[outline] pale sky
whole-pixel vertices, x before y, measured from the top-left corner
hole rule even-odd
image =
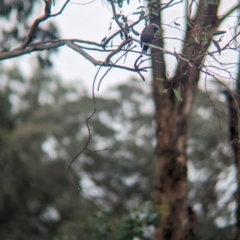
[[[76,38],[94,41],[101,43],[102,39],[107,36],[108,30],[112,15],[111,10],[103,1],[99,0],[87,5],[69,4],[62,15],[58,18],[55,19],[56,23],[60,29],[61,38]],[[83,80],[90,89],[94,77],[99,67],[96,67],[91,63],[76,52],[71,49],[65,47],[60,49],[60,53],[55,56],[56,61],[55,66],[56,69],[61,69],[62,76],[66,79],[76,79]],[[104,89],[117,83],[128,80],[132,76],[138,77],[138,74],[118,69],[112,69],[108,74],[101,85],[102,89]],[[133,64],[138,55],[131,54],[127,59],[129,66]],[[99,60],[104,60],[104,55],[98,52],[88,52],[97,58]],[[125,8],[124,13],[129,14],[134,11],[134,6]],[[140,32],[144,26],[144,22],[143,22],[135,29]],[[114,22],[111,33],[118,30],[118,28]],[[102,68],[99,77],[103,75],[108,68]],[[131,2],[135,2],[135,10],[138,5],[139,7],[139,2],[134,0]],[[79,1],[72,1],[73,3],[88,2],[86,1]],[[131,19],[136,19],[136,16],[130,16]],[[137,50],[141,50],[140,45]],[[145,74],[148,78],[149,74]]]
[[[99,42],[109,34],[108,30],[112,15],[110,6],[105,3],[105,0],[96,0],[92,2],[89,0],[71,0],[61,15],[51,19],[59,28],[61,38],[76,38]],[[58,53],[53,56],[54,62],[54,69],[61,77],[64,81],[79,80],[83,81],[90,91],[94,76],[99,67],[96,67],[81,55],[66,46],[59,48]],[[173,20],[180,24],[180,29],[184,30],[184,19],[185,15],[184,11],[185,7],[184,2],[163,11],[162,24],[164,28],[164,37],[176,37],[180,38],[183,34],[180,30],[168,27],[164,27],[164,24],[170,24],[175,27]],[[105,90],[109,87],[121,82],[125,82],[132,76],[139,78],[139,81],[142,81],[138,74],[124,70],[116,69],[111,69],[102,83],[100,93],[105,94]],[[237,20],[236,16],[239,15],[236,10],[219,29],[228,31],[224,36],[223,41],[219,43],[222,46],[228,42],[231,36],[230,28],[237,25]],[[124,4],[123,10],[125,15],[128,15],[129,20],[135,21],[139,16],[130,14],[137,11],[137,7],[144,5],[144,1],[130,0],[131,5]],[[37,53],[33,53],[16,59],[26,74],[30,74],[32,67],[32,57]],[[225,62],[237,62],[237,54],[232,51],[226,51],[216,58],[220,58]],[[165,43],[165,49],[172,51],[180,51],[180,41],[172,40],[168,39]],[[168,55],[165,55],[168,65],[167,72],[168,70],[170,78],[173,74],[176,66],[176,59]],[[132,67],[136,59],[140,55],[131,53],[127,55],[126,65]],[[224,14],[229,7],[229,0],[222,0],[219,14]],[[52,8],[52,13],[57,12],[66,0],[56,0],[56,6]],[[105,56],[98,52],[87,52],[92,55],[98,60],[104,60]],[[140,33],[145,26],[143,21],[134,28]],[[150,69],[149,72],[144,74],[146,80],[146,84],[150,84],[151,78]],[[98,80],[105,72],[108,68],[102,68],[99,75]],[[111,31],[118,31],[118,26],[113,22],[113,26]],[[43,12],[38,9],[36,9],[36,16],[32,16],[33,19]],[[119,37],[114,43],[118,45],[121,41]],[[232,7],[238,0],[231,0]],[[138,47],[134,50],[141,50],[140,46],[136,43]],[[12,59],[5,62],[11,65]],[[212,43],[210,49],[216,50]],[[48,21],[41,23],[42,28]],[[132,37],[139,39],[136,35]],[[203,82],[199,84],[202,86]],[[83,4],[90,2],[89,4]]]
[[[76,3],[86,3],[90,0],[76,0],[70,2],[62,14],[54,19],[60,30],[61,38],[76,38],[95,41],[100,43],[103,38],[108,34],[108,30],[112,15],[110,6],[106,5],[103,0],[97,0],[87,5],[73,4]],[[55,69],[60,73],[63,79],[70,80],[83,80],[90,89],[92,82],[98,68],[80,55],[67,47],[62,47],[59,52],[54,58]],[[129,72],[125,70],[112,69],[105,78],[101,86],[102,91],[110,86],[114,85],[117,83],[126,81],[132,76],[138,77],[140,81],[142,81],[136,73]],[[163,12],[163,20],[162,24],[168,24],[174,21],[181,24],[180,28],[184,29],[184,11],[185,5],[182,3],[168,9]],[[236,18],[237,12],[235,11],[228,19],[228,21],[219,28],[228,31],[224,36],[223,41],[219,44],[222,46],[231,38],[230,28],[236,25]],[[140,10],[136,10],[140,4],[138,0],[130,0],[131,5],[129,6],[125,3],[123,10],[125,15],[128,15],[131,20],[135,21],[139,15],[130,15],[131,13]],[[237,54],[230,51],[228,51],[217,57],[226,62],[232,62],[237,60]],[[163,34],[168,37],[180,37],[183,35],[180,31],[173,28],[166,27]],[[168,65],[168,69],[170,76],[173,74],[176,66],[176,60],[172,57],[168,55],[165,55]],[[168,40],[165,45],[165,48],[173,52],[175,47],[178,52],[180,49],[180,42],[175,40]],[[222,0],[222,2],[219,13],[221,16],[227,9],[231,7],[228,0]],[[139,54],[128,54],[127,61],[127,66],[132,66]],[[89,52],[99,60],[103,60],[105,55],[93,51]],[[140,34],[144,26],[144,21],[135,28]],[[58,0],[53,11],[55,11],[60,7],[63,0]],[[150,70],[149,73],[144,74],[147,80],[146,84],[150,83]],[[99,74],[99,78],[103,75],[108,68],[103,68]],[[111,31],[118,30],[118,26],[114,23]],[[237,0],[232,0],[231,4],[237,3]],[[215,46],[212,45],[210,49],[216,50]],[[120,43],[120,38],[115,42]],[[140,50],[140,45],[139,47],[135,50]],[[142,0],[141,5],[144,4]],[[140,37],[132,36],[138,38]]]

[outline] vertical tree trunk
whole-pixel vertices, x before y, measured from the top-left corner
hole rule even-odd
[[[155,78],[161,78],[166,79],[166,66],[163,54],[159,51],[154,49],[152,52],[153,56],[152,62],[153,66],[153,95],[155,102],[156,109],[155,116],[157,144],[156,148],[157,160],[157,172],[155,186],[155,202],[162,217],[160,225],[156,232],[155,240],[188,240],[193,239],[195,218],[195,215],[191,207],[188,203],[187,158],[186,149],[188,136],[187,136],[190,118],[191,110],[197,89],[200,73],[199,67],[204,57],[199,57],[197,61],[190,62],[195,67],[190,67],[186,61],[172,59],[172,64],[178,63],[175,75],[171,81],[159,81]],[[216,24],[217,5],[208,5],[206,9],[204,5],[204,0],[200,0],[198,9],[196,15],[192,21],[194,24],[191,30],[188,26],[185,38],[185,43],[182,53],[186,58],[191,59],[198,57],[201,53],[205,52],[210,44],[210,41],[204,48],[196,43],[192,34],[195,30],[195,26],[200,26],[199,31],[199,35],[203,32],[205,27],[211,24],[213,29]],[[180,91],[183,101],[179,101],[174,94],[173,88]],[[161,23],[161,17],[157,16],[153,16],[150,21],[157,24]],[[153,43],[163,48],[163,42],[161,39]],[[162,91],[169,88],[167,95]]]
[[[229,132],[231,144],[233,150],[237,173],[236,179],[238,188],[236,194],[237,207],[236,216],[237,221],[236,224],[237,231],[236,234],[236,240],[240,240],[240,118],[239,114],[240,108],[239,109],[240,103],[240,66],[239,66],[236,86],[236,90],[234,96],[227,92],[229,111]],[[240,59],[240,54],[239,56],[239,61]]]

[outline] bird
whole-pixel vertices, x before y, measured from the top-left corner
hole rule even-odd
[[[145,27],[142,32],[140,38],[142,50],[142,52],[145,52],[146,53],[149,47],[150,46],[148,46],[142,43],[146,43],[151,44],[154,39],[155,37],[156,39],[156,33],[159,33],[159,29],[160,30],[158,25],[153,23],[151,23],[151,24]]]

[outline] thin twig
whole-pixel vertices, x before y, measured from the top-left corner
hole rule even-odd
[[[128,35],[126,30],[119,21],[118,19],[118,15],[117,17],[115,6],[113,0],[110,0],[110,2],[111,4],[114,17],[115,20],[119,27],[122,31],[124,33],[125,39],[126,41],[128,39]]]

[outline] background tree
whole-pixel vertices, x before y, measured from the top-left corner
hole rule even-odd
[[[117,93],[118,99],[112,99],[96,98],[99,110],[90,123],[93,135],[90,150],[109,149],[99,152],[85,151],[74,165],[73,180],[82,182],[84,195],[80,194],[68,181],[66,171],[73,152],[78,152],[79,147],[83,146],[88,136],[84,122],[86,118],[91,112],[92,99],[78,82],[67,87],[56,76],[52,76],[48,70],[42,71],[38,69],[39,75],[25,81],[18,70],[13,69],[9,73],[2,70],[1,79],[8,79],[5,86],[1,92],[1,117],[1,202],[1,238],[13,238],[27,239],[31,237],[41,239],[57,237],[61,239],[65,236],[71,239],[83,239],[90,235],[94,239],[126,239],[126,236],[140,236],[144,239],[151,239],[152,231],[147,231],[146,227],[157,226],[159,220],[154,209],[151,210],[149,192],[153,191],[154,176],[152,173],[155,167],[153,152],[154,141],[152,140],[153,128],[153,104],[151,99],[150,86],[138,80],[129,81],[127,86],[123,85],[109,91]],[[223,239],[231,239],[233,227],[232,205],[235,200],[222,198],[225,194],[230,195],[228,189],[219,189],[215,187],[222,182],[221,174],[227,175],[231,166],[230,155],[227,146],[223,149],[223,142],[226,136],[226,124],[222,122],[222,133],[219,134],[219,125],[214,123],[219,120],[214,107],[210,105],[205,92],[200,92],[193,110],[193,119],[190,130],[189,147],[190,170],[195,177],[190,177],[190,202],[197,210],[198,218],[197,239],[214,239],[221,230]],[[226,107],[214,93],[209,93],[216,107],[224,114]],[[226,221],[225,227],[220,229],[217,221],[220,217]],[[87,180],[93,183],[94,187],[86,187]],[[17,105],[17,98],[21,99],[21,106]],[[108,123],[115,122],[114,126]],[[19,89],[25,89],[22,93]]]

